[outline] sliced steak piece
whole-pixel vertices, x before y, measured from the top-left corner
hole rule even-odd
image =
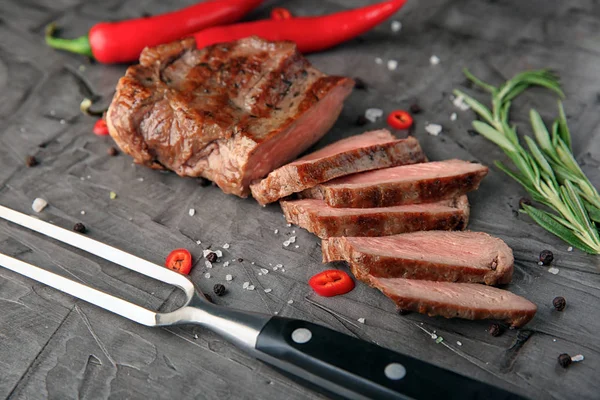
[[[327,76],[312,67],[291,42],[270,42],[254,37],[234,42],[220,44],[197,50],[193,38],[143,50],[139,65],[129,67],[125,76],[120,79],[106,118],[110,133],[121,149],[132,156],[135,162],[154,168],[172,170],[181,176],[204,177],[214,181],[223,191],[244,197],[248,195],[250,182],[264,177],[274,169],[292,160],[319,140],[332,126],[340,113],[344,100],[352,90],[353,80],[343,77]]]
[[[426,158],[417,140],[412,137],[405,139],[397,140],[388,130],[378,130],[351,137],[341,140],[305,156],[270,173],[266,178],[251,185],[252,195],[261,204],[266,204],[338,177],[369,170],[399,165],[411,164],[426,161]]]
[[[481,232],[439,231],[425,231],[382,237],[334,237],[322,241],[323,262],[347,261],[356,277],[364,280],[369,275],[386,278],[400,278],[456,282],[484,283],[489,285],[510,283],[512,277],[514,261],[512,250],[502,240]]]
[[[386,207],[398,205],[424,203],[453,198],[477,189],[481,181],[488,174],[488,168],[483,165],[460,160],[448,160],[446,161],[432,162],[401,166],[360,173],[339,178],[316,186],[303,192],[301,197],[323,199],[332,207],[356,207],[360,208],[377,207]]]
[[[282,208],[287,221],[308,230],[323,239],[339,236],[384,236],[402,233],[426,230],[444,230],[465,229],[469,219],[469,204],[466,196],[462,196],[457,199],[445,200],[435,203],[378,208],[331,208],[323,200],[305,199],[280,202]]]
[[[448,318],[458,317],[472,320],[483,319],[491,319],[507,321],[514,327],[521,327],[531,320],[535,314],[537,309],[536,305],[526,299],[508,291],[485,285],[470,283],[439,282],[398,278],[379,278],[368,275],[366,282],[381,291],[388,297],[395,302],[399,309],[417,312],[431,316],[442,316]]]

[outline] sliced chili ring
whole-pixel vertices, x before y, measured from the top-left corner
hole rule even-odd
[[[93,133],[100,136],[104,136],[109,134],[109,131],[106,123],[103,119],[99,119],[94,125],[93,129]]]
[[[192,257],[189,251],[186,249],[180,248],[182,249],[176,249],[171,252],[166,259],[165,266],[170,269],[185,275],[189,275],[192,265]]]
[[[287,20],[292,18],[292,14],[291,13],[288,9],[281,7],[277,7],[271,10],[271,19],[276,20]]]
[[[351,277],[346,272],[339,270],[327,270],[310,277],[309,284],[314,291],[319,295],[325,297],[330,297],[344,294],[349,292],[354,288],[355,284]]]
[[[402,130],[407,129],[411,127],[413,123],[413,119],[411,115],[407,112],[402,110],[395,110],[390,113],[387,119],[388,123],[392,128]]]

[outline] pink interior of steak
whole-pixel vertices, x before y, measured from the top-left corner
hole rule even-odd
[[[511,257],[511,251],[505,243],[498,239],[479,232],[467,232],[430,231],[426,232],[419,232],[383,237],[350,237],[345,239],[358,251],[365,253],[374,253],[380,256],[397,257],[405,259],[423,260],[443,264],[449,264],[490,270],[490,263],[500,255],[504,258]],[[512,263],[510,259],[504,262]]]
[[[285,164],[290,160],[310,147],[329,131],[337,119],[342,109],[344,100],[352,90],[352,81],[348,81],[346,84],[338,86],[306,112],[283,133],[264,143],[252,154],[248,162],[250,167],[244,180],[244,187],[254,180],[263,178],[273,170]]]
[[[449,161],[432,162],[408,165],[382,169],[346,176],[323,184],[330,187],[337,185],[342,185],[347,186],[380,183],[412,181],[416,179],[431,179],[440,178],[475,172],[487,168],[481,165],[460,160],[447,160]]]
[[[533,303],[508,291],[485,285],[479,284],[415,280],[400,278],[378,278],[369,276],[371,283],[388,294],[392,294],[402,298],[413,298],[425,302],[435,303],[487,312],[499,312],[510,310],[529,312],[535,312],[537,308]]]
[[[392,142],[399,140],[386,130],[377,130],[354,136],[338,141],[325,147],[324,148],[309,154],[289,164],[292,165],[296,165],[304,162],[315,161],[327,157],[349,151],[354,149]]]
[[[431,213],[440,212],[445,212],[456,209],[454,199],[444,200],[438,202],[425,204],[402,205],[400,206],[375,208],[335,208],[328,206],[326,202],[322,200],[312,199],[302,199],[292,201],[297,208],[302,208],[308,212],[313,212],[325,216],[332,216],[365,215],[386,213],[409,212],[427,212]]]

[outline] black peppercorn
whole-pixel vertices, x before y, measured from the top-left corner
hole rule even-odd
[[[225,294],[226,290],[225,286],[222,284],[215,284],[213,288],[214,293],[218,296],[221,296]]]
[[[73,226],[73,230],[76,232],[80,233],[84,233],[86,232],[86,228],[84,224],[79,222]]]
[[[542,250],[544,251],[540,252],[539,258],[540,262],[542,262],[543,265],[549,265],[553,260],[554,259],[553,254],[550,250]]]
[[[564,297],[559,296],[554,298],[552,303],[554,307],[557,311],[562,311],[565,309],[566,305],[566,301]]]
[[[422,112],[423,111],[419,104],[415,103],[415,104],[410,105],[409,109],[412,114],[418,114]]]
[[[245,260],[242,258],[238,258],[238,260],[237,261],[241,263],[242,262]]]
[[[500,335],[502,332],[502,330],[499,324],[495,323],[494,323],[492,324],[491,324],[488,330],[488,333],[492,336],[496,337]]]
[[[38,163],[37,159],[33,156],[27,156],[25,160],[25,163],[27,167],[33,167],[37,165],[38,165]]]
[[[362,126],[366,125],[369,121],[364,115],[359,115],[357,118],[356,122],[355,122],[357,126]]]
[[[210,262],[212,263],[216,261],[217,261],[217,257],[216,253],[212,252],[211,252],[207,254],[205,258]]]
[[[114,156],[118,155],[118,150],[113,146],[112,146],[107,149],[108,156]]]
[[[355,78],[354,79],[355,83],[354,87],[358,90],[367,90],[367,85],[365,81],[362,79],[357,77]]]
[[[528,198],[527,198],[524,197],[519,200],[519,205],[521,208],[525,208],[522,206],[525,205],[531,206],[532,204],[531,200]]]
[[[564,353],[558,356],[558,362],[561,367],[566,368],[572,363],[572,359],[571,358],[568,354]]]

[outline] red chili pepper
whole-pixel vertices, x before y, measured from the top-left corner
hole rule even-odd
[[[318,295],[326,297],[330,297],[347,293],[351,291],[355,286],[354,282],[346,272],[339,270],[327,270],[325,271],[310,277],[309,284]]]
[[[216,26],[193,34],[198,48],[203,48],[213,44],[233,41],[254,35],[273,41],[289,40],[296,43],[299,51],[305,53],[321,51],[349,40],[373,28],[391,16],[405,4],[406,0],[389,0],[381,3],[365,7],[317,17],[297,17],[286,20],[265,20],[235,24],[227,26]]]
[[[166,267],[170,269],[185,275],[189,275],[192,265],[192,257],[189,251],[185,249],[176,249],[171,252],[166,259]]]
[[[106,123],[104,119],[98,119],[94,125],[93,129],[93,133],[99,136],[104,136],[109,134],[109,131]]]
[[[402,110],[395,110],[388,115],[387,121],[389,125],[393,128],[398,129],[407,129],[411,127],[413,123],[413,119],[411,115],[407,112]]]
[[[151,47],[178,39],[193,32],[213,26],[232,23],[237,21],[250,11],[258,6],[264,0],[212,0],[187,7],[180,10],[151,17],[134,19],[117,22],[102,22],[93,26],[87,35],[74,39],[61,39],[53,36],[55,28],[53,24],[49,25],[46,31],[46,43],[51,47],[93,57],[101,63],[115,63],[136,61],[144,47]]]
[[[275,7],[271,12],[271,18],[274,20],[288,20],[292,18],[292,14],[291,13],[288,9],[281,7]]]

